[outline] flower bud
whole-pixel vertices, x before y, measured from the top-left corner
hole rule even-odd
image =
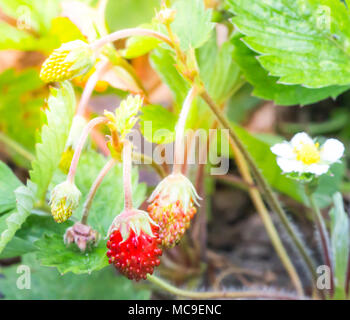
[[[162,241],[162,245],[165,247],[172,247],[178,243],[190,225],[190,221],[194,216],[197,210],[194,204],[198,204],[199,197],[191,182],[183,174],[171,174],[160,182],[152,194],[148,201],[151,203],[148,208],[150,216],[159,226],[159,235]]]
[[[157,11],[156,18],[160,23],[165,24],[169,24],[173,22],[175,18],[176,14],[176,10],[169,8],[163,8],[163,9],[158,12]]]
[[[62,44],[60,48],[54,50],[52,54],[46,59],[41,68],[40,77],[44,82],[48,82],[69,80],[75,77],[86,73],[92,68],[95,62],[95,54],[88,44],[81,40],[76,40]]]
[[[74,183],[68,181],[64,181],[58,185],[52,190],[50,200],[51,212],[56,222],[61,223],[67,220],[71,216],[73,211],[78,207],[80,198],[81,197],[81,193]]]

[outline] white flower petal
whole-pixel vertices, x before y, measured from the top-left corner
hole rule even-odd
[[[283,158],[279,157],[278,159],[277,157],[277,163],[282,170],[282,171],[286,173],[295,172],[303,172],[303,166],[301,162],[296,160]]]
[[[304,170],[305,172],[312,173],[316,175],[321,175],[327,173],[330,167],[329,165],[325,164],[311,164],[313,165],[306,166]]]
[[[344,144],[339,141],[335,139],[328,139],[323,145],[321,151],[321,159],[326,162],[333,163],[337,161],[343,156],[344,152]]]
[[[298,148],[302,145],[300,144],[314,144],[314,142],[310,136],[306,133],[304,132],[300,132],[302,133],[298,133],[292,138],[291,143],[292,147],[294,148]]]
[[[280,157],[292,159],[295,158],[295,154],[293,151],[293,149],[290,143],[286,142],[282,142],[284,143],[278,143],[271,147],[271,151],[275,154]]]

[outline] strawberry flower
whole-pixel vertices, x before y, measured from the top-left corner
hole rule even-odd
[[[344,153],[344,145],[339,141],[335,139],[329,139],[322,145],[315,141],[304,132],[295,135],[290,142],[285,141],[274,145],[271,149],[272,152],[277,155],[277,163],[284,173],[293,173],[293,172],[301,174],[308,173],[318,176],[327,173],[332,164],[338,162]]]

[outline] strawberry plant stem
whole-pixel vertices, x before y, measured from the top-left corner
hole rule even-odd
[[[168,37],[161,33],[157,32],[153,30],[140,28],[128,28],[130,29],[125,29],[114,32],[101,38],[97,40],[91,44],[92,49],[97,50],[107,44],[121,39],[126,38],[133,36],[146,36],[156,38],[166,43],[171,47],[173,47],[173,43],[172,42]]]
[[[104,117],[99,117],[92,119],[85,127],[81,135],[77,146],[74,153],[69,171],[67,178],[67,180],[73,183],[77,167],[82,150],[89,134],[94,127],[100,124],[109,122],[108,121],[108,119]]]
[[[230,138],[234,141],[238,149],[242,154],[250,168],[258,184],[272,209],[279,217],[285,229],[292,240],[309,271],[315,283],[317,279],[316,269],[313,262],[309,256],[302,241],[290,222],[285,212],[281,206],[276,196],[248,151],[243,144],[220,109],[205,90],[200,95],[210,108],[223,128],[228,129]]]
[[[133,208],[132,203],[132,180],[131,176],[132,158],[132,147],[131,143],[127,140],[125,140],[123,144],[123,171],[124,193],[124,209],[126,210],[130,210]]]
[[[196,87],[192,87],[188,93],[186,98],[183,104],[175,130],[175,137],[174,156],[174,160],[173,173],[181,173],[182,164],[184,159],[183,160],[184,150],[184,135],[186,122],[189,111],[193,100],[197,93]]]
[[[312,192],[309,189],[307,185],[305,185],[305,191],[308,197],[314,217],[315,223],[320,236],[322,249],[323,249],[323,253],[325,261],[325,264],[329,267],[331,276],[330,287],[330,293],[332,297],[334,290],[334,278],[332,260],[330,249],[329,236],[325,223],[319,208],[316,203],[315,199]]]
[[[274,292],[270,292],[265,290],[239,291],[226,292],[224,291],[208,291],[204,292],[190,291],[178,288],[172,285],[160,278],[156,276],[152,275],[148,275],[147,280],[166,291],[176,296],[187,298],[196,299],[224,299],[226,298],[231,299],[254,298],[258,299],[261,298],[269,299],[286,300],[298,300],[304,297],[298,297],[284,293]]]
[[[0,133],[0,141],[27,160],[29,161],[33,161],[35,158],[35,157],[32,153],[27,150],[21,145],[7,136],[1,132]]]
[[[88,217],[92,202],[97,190],[101,184],[103,180],[106,175],[113,167],[116,164],[117,160],[112,158],[107,162],[98,175],[96,179],[93,183],[90,189],[87,197],[84,204],[83,209],[83,215],[81,221],[81,223],[86,225],[87,223]]]
[[[155,162],[153,158],[146,155],[142,153],[134,152],[133,151],[132,156],[135,161],[141,161],[142,163],[149,164],[156,172],[161,178],[165,178],[167,175],[167,174],[162,166]]]
[[[230,143],[233,151],[238,168],[245,182],[249,184],[249,193],[253,203],[257,210],[264,224],[265,228],[274,247],[281,261],[290,277],[299,296],[303,296],[304,294],[302,285],[299,277],[291,261],[285,248],[273,223],[269,213],[261,197],[260,193],[257,188],[253,186],[254,182],[249,171],[249,168],[241,152],[234,141],[230,138]]]
[[[80,100],[76,111],[76,115],[84,116],[85,112],[86,109],[91,96],[96,85],[102,75],[106,70],[108,65],[108,61],[104,61],[99,64],[97,69],[96,70],[89,78],[85,86]]]

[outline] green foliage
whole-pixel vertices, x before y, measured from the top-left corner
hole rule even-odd
[[[106,255],[106,240],[101,240],[98,244],[98,246],[92,248],[83,253],[80,250],[75,244],[73,244],[67,247],[63,241],[64,232],[60,234],[48,235],[45,234],[42,239],[35,242],[35,246],[38,248],[37,257],[42,265],[46,266],[57,267],[58,271],[62,274],[70,272],[77,274],[91,273],[100,270],[108,265],[108,259]]]
[[[10,168],[6,166],[7,165],[0,161],[0,215],[13,209],[16,207],[16,198],[14,192],[21,184],[21,183],[18,179],[13,173]]]
[[[130,59],[141,56],[149,52],[157,47],[161,42],[161,41],[157,39],[152,37],[138,36],[133,36],[135,37],[128,38],[126,42],[126,47],[124,51],[123,49],[123,56],[128,59]],[[152,30],[157,29],[151,24],[147,24],[139,26],[144,29],[150,29]]]
[[[225,102],[243,83],[239,67],[232,58],[234,47],[232,43],[228,41],[222,44],[221,48],[218,48],[216,41],[216,37],[212,36],[201,48],[197,50],[197,59],[200,71],[200,75],[205,84],[205,86],[209,93],[216,103],[220,105]]]
[[[176,0],[173,7],[176,11],[175,19],[171,25],[171,28],[180,40],[180,46],[182,50],[187,50],[191,48],[198,48],[204,44],[209,38],[211,32],[214,27],[214,23],[211,22],[211,18],[212,14],[211,10],[205,10],[204,3],[202,0]]]
[[[346,169],[344,163],[336,163],[331,166],[329,173],[325,174],[320,177],[318,182],[318,186],[315,192],[314,197],[316,201],[318,206],[321,208],[328,206],[332,203],[332,199],[335,193],[340,189]]]
[[[335,98],[340,94],[349,89],[349,86],[332,86],[316,89],[304,87],[300,85],[284,85],[280,83],[277,77],[270,76],[268,72],[261,66],[256,58],[257,54],[246,46],[241,40],[242,35],[238,33],[230,40],[234,46],[233,57],[234,59],[240,67],[247,81],[254,86],[253,94],[258,97],[268,100],[273,100],[276,104],[285,106],[298,104],[303,105],[311,104],[329,97]]]
[[[128,300],[129,299],[148,299],[151,293],[146,289],[135,288],[134,283],[123,277],[116,274],[112,268],[106,268],[90,275],[75,275],[73,274],[61,275],[54,269],[40,266],[35,256],[30,254],[24,256],[22,263],[30,268],[31,276],[31,290],[19,290],[16,284],[19,276],[17,272],[18,265],[14,265],[2,270],[4,277],[0,279],[0,291],[7,299],[44,300],[42,299],[55,300],[91,300],[118,299]]]
[[[249,1],[243,0],[226,0],[230,7],[236,15],[233,19],[235,26],[245,35],[244,40],[247,45],[255,51],[261,54],[258,59],[261,64],[271,75],[280,77],[279,83],[294,84],[302,84],[308,87],[317,88],[332,85],[346,85],[350,83],[349,45],[350,41],[350,16],[347,8],[341,1],[327,0],[300,0],[296,1],[282,0],[253,0]]]
[[[119,0],[117,1],[108,1],[106,12],[106,21],[109,28],[111,32],[114,31],[125,28],[135,27],[136,26],[144,23],[148,23],[154,15],[154,8],[157,8],[159,5],[159,0]]]
[[[67,140],[75,108],[75,97],[73,89],[69,82],[62,82],[59,89],[53,88],[51,90],[51,94],[48,100],[48,110],[46,111],[47,125],[43,126],[41,134],[41,142],[36,145],[36,158],[32,163],[32,169],[30,173],[31,180],[37,184],[37,196],[40,200],[44,198],[49,184],[58,165]]]
[[[31,34],[26,31],[18,29],[0,20],[0,50],[10,49],[28,51],[36,51],[49,52],[58,45],[57,39],[48,36],[37,38]]]
[[[158,48],[152,52],[151,57],[151,63],[153,67],[158,73],[163,82],[169,87],[173,95],[177,110],[181,108],[183,102],[190,88],[190,86],[182,76],[180,75],[175,66],[176,63],[171,51],[163,48]]]
[[[345,288],[345,283],[347,268],[350,247],[349,242],[349,219],[348,215],[344,210],[342,195],[338,192],[333,195],[334,207],[330,212],[331,220],[331,243],[333,255],[334,268],[335,284],[335,299],[344,299],[346,296],[344,288]]]
[[[141,120],[140,127],[143,134],[147,141],[159,144],[165,144],[173,142],[175,135],[175,128],[177,120],[176,116],[163,107],[158,105],[149,105],[142,108],[142,114],[140,118]],[[149,127],[151,124],[151,128]]]
[[[40,126],[40,110],[44,105],[44,99],[46,92],[43,86],[43,82],[39,78],[37,70],[33,69],[28,69],[20,73],[16,72],[12,69],[9,69],[0,74],[0,124],[0,130],[30,151],[34,151],[34,146],[36,138],[36,131]]]
[[[45,235],[63,234],[67,228],[73,224],[71,220],[67,221],[64,223],[59,224],[55,222],[51,215],[44,214],[40,212],[36,214],[32,213],[26,220],[23,224],[21,228],[17,231],[15,235],[7,245],[1,254],[0,258],[9,258],[19,256],[31,252],[37,251],[38,248],[34,245],[34,242],[42,238]],[[1,221],[0,223],[0,229],[1,227]]]
[[[7,215],[6,216],[5,224],[2,227],[0,231],[1,232],[0,241],[0,254],[4,249],[6,245],[14,236],[16,232],[22,225],[26,219],[30,214],[33,207],[34,202],[34,198],[36,191],[36,186],[29,181],[27,186],[21,186],[16,189],[15,192],[17,207],[15,211]]]

